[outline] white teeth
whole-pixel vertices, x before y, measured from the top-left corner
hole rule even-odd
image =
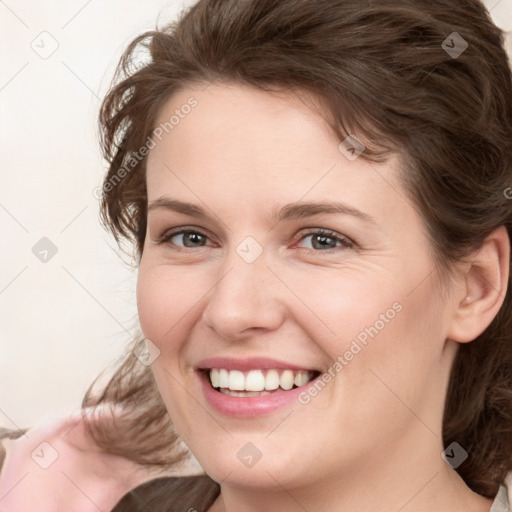
[[[303,370],[295,371],[289,369],[283,370],[270,369],[265,372],[264,370],[251,370],[245,373],[239,370],[215,369],[211,369],[209,372],[211,383],[214,388],[218,388],[226,394],[230,394],[230,391],[236,392],[232,396],[249,396],[271,394],[267,392],[277,390],[280,388],[286,391],[291,389],[295,386],[299,387],[304,385],[309,381],[312,376],[311,372]]]
[[[219,369],[212,369],[210,372],[210,377],[212,385],[215,388],[219,387],[220,382],[219,381]]]
[[[225,369],[220,369],[219,372],[219,380],[218,387],[223,388],[228,388],[229,386],[229,372]]]
[[[292,370],[284,370],[280,377],[280,385],[283,389],[288,390],[292,389],[292,388],[294,384],[294,375]]]
[[[277,370],[275,370],[271,369],[270,371],[269,369],[265,378],[265,389],[268,390],[274,390],[278,388],[280,383],[279,374]]]
[[[229,389],[242,391],[245,390],[245,379],[244,375],[241,371],[237,370],[231,370],[229,373],[229,386],[228,384]]]
[[[309,376],[307,371],[300,371],[295,374],[294,383],[297,387],[299,387],[306,384],[309,380]]]
[[[247,391],[249,392],[236,391],[232,391],[228,389],[221,389],[220,392],[224,394],[229,396],[244,397],[259,396],[270,395],[271,393],[267,391],[257,392]]]
[[[265,389],[265,377],[261,370],[250,370],[245,379],[245,390],[252,391],[261,391]]]

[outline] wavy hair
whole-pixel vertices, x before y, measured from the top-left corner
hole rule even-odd
[[[422,217],[440,268],[448,271],[453,263],[471,254],[494,229],[504,225],[512,239],[512,79],[502,31],[494,25],[482,3],[476,0],[278,0],[200,0],[170,25],[140,35],[127,48],[120,61],[113,84],[102,105],[99,119],[102,149],[109,166],[104,182],[101,203],[101,220],[119,242],[133,243],[135,258],[142,255],[146,230],[147,202],[144,147],[155,129],[155,117],[172,94],[188,86],[216,82],[235,82],[266,91],[308,92],[320,101],[320,112],[340,141],[354,133],[368,147],[361,157],[373,161],[385,161],[392,153],[401,156],[403,185]],[[445,446],[456,440],[470,455],[457,470],[471,490],[492,498],[512,463],[512,295],[510,279],[503,306],[488,328],[473,342],[460,345],[452,371],[444,410],[443,435]],[[117,428],[90,426],[92,437],[106,450],[143,464],[171,467],[186,458],[154,382],[150,368],[138,363],[142,339],[136,340],[105,386],[92,386],[83,401],[86,407],[102,404],[121,404],[125,412]]]

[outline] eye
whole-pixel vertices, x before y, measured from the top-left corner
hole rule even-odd
[[[208,240],[208,236],[198,231],[190,229],[180,229],[164,233],[158,240],[158,244],[162,244],[170,242],[171,244],[179,247],[192,248],[199,248],[207,245]]]
[[[305,234],[300,237],[298,247],[310,249],[317,251],[326,251],[339,248],[350,248],[354,245],[352,241],[347,238],[328,230],[318,229]]]

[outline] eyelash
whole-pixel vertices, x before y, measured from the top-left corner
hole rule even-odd
[[[303,233],[295,239],[294,243],[298,243],[310,236],[323,236],[331,239],[340,244],[340,246],[331,249],[319,250],[304,248],[299,248],[317,252],[324,252],[329,253],[337,249],[346,248],[353,248],[354,244],[351,240],[332,231],[319,228],[317,229],[312,229],[305,233]],[[207,239],[209,239],[208,235],[196,229],[186,228],[180,228],[178,229],[166,232],[157,239],[157,244],[160,245],[167,243],[173,237],[181,234],[190,233],[198,234]],[[179,251],[190,249],[195,249],[185,247],[177,246]],[[205,246],[201,246],[197,248],[202,248]]]
[[[305,233],[303,233],[298,237],[297,242],[301,242],[306,238],[310,236],[323,236],[331,239],[338,243],[339,242],[340,246],[332,249],[318,250],[310,249],[306,250],[312,250],[315,252],[326,252],[328,253],[334,250],[343,248],[346,249],[353,248],[354,244],[351,240],[344,236],[340,235],[335,232],[324,229],[318,228],[316,229],[312,229]]]

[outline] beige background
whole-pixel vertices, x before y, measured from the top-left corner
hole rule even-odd
[[[67,1],[5,0],[0,3],[0,152],[2,186],[0,190],[0,232],[2,236],[0,258],[0,425],[5,427],[28,426],[47,414],[65,413],[78,407],[84,391],[97,373],[118,356],[137,325],[134,289],[136,274],[114,252],[114,244],[98,224],[98,200],[93,195],[104,171],[97,144],[96,115],[119,55],[131,39],[142,31],[154,28],[158,14],[162,23],[193,2],[189,0],[79,0]],[[492,0],[487,3],[496,22],[512,33],[512,0]],[[44,264],[33,254],[32,247],[43,237],[48,237],[58,252]],[[512,37],[508,37],[508,47],[512,54]]]

